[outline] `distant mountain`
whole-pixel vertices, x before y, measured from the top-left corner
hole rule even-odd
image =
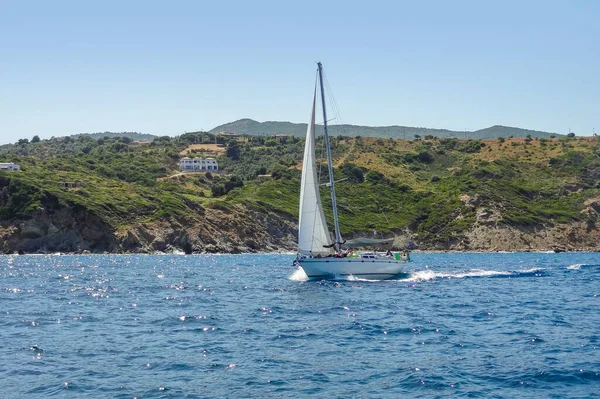
[[[221,132],[233,132],[239,134],[260,135],[269,136],[275,134],[285,134],[298,136],[306,133],[306,124],[283,122],[277,122],[269,121],[261,123],[251,119],[241,119],[236,121],[218,126],[211,130],[210,133],[217,134]]]
[[[510,127],[499,125],[494,125],[494,126],[487,128],[475,131],[472,134],[478,138],[482,139],[489,138],[495,138],[502,137],[506,138],[511,137],[526,137],[529,135],[532,137],[544,138],[548,138],[552,136],[562,136],[558,134],[540,131],[524,129],[515,127]]]
[[[70,137],[88,136],[96,140],[106,137],[114,138],[117,137],[127,137],[135,141],[152,141],[159,136],[149,134],[145,134],[137,132],[100,132],[96,133],[82,133],[73,135]]]
[[[437,137],[479,139],[505,137],[525,137],[529,135],[540,138],[560,135],[553,133],[496,125],[488,128],[475,131],[456,131],[444,129],[435,129],[420,127],[396,126],[398,125],[377,127],[349,125],[332,125],[329,130],[331,135],[336,136],[340,135],[353,137],[357,136],[401,139],[400,138],[411,139],[418,135],[422,137],[429,135]],[[285,134],[297,136],[305,136],[307,124],[269,121],[261,123],[251,119],[242,119],[237,121],[218,126],[211,130],[210,133],[231,132],[242,134],[268,136],[276,134]]]

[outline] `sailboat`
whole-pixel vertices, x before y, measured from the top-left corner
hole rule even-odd
[[[329,182],[325,185],[330,189],[332,203],[334,232],[335,238],[331,237],[325,218],[320,194],[315,147],[315,114],[317,95],[317,84],[315,87],[304,152],[300,195],[298,245],[298,253],[294,263],[302,268],[309,279],[330,279],[345,278],[352,276],[359,278],[381,280],[393,278],[402,272],[409,258],[407,252],[401,253],[354,252],[350,249],[352,243],[343,240],[340,232],[335,191],[335,186],[324,93],[322,64],[318,62],[318,79],[323,116],[324,134],[328,168]],[[366,242],[376,244],[387,240],[362,239],[356,239],[353,244],[361,245]]]

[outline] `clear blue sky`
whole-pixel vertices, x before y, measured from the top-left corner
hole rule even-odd
[[[600,1],[318,1],[95,1],[2,1],[0,7],[0,144],[26,138],[103,131],[136,131],[169,136],[212,127],[243,118],[298,122],[307,122],[317,61],[322,60],[344,123],[375,126],[396,125],[475,130],[497,124],[564,133],[570,129],[580,136],[600,131]]]

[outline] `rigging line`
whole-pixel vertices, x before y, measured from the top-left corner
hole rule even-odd
[[[322,180],[321,179],[322,167],[322,162],[319,161],[319,166],[317,174],[318,181]],[[315,123],[315,128],[313,132],[315,141],[315,148],[317,145],[317,134],[316,130],[319,125],[318,123]],[[315,73],[315,94],[317,89],[318,83],[319,74],[318,69]],[[321,143],[320,155],[319,160],[323,158],[324,150],[324,139]],[[317,102],[317,106],[319,103],[321,102]]]
[[[318,174],[318,181],[320,182],[322,179],[323,167],[324,169],[323,159],[326,159],[326,154],[325,156],[326,149],[325,145],[324,124],[320,124],[320,130],[322,127],[323,131],[322,138],[320,141],[321,144],[320,149],[319,163]],[[318,78],[319,74],[317,69],[316,76],[315,88],[317,86]],[[317,127],[317,124],[315,124],[315,131]],[[320,107],[320,101],[319,103],[318,101],[319,105]],[[315,134],[316,136],[316,131]]]
[[[336,102],[334,94],[333,96],[333,91],[327,77],[326,73],[323,70],[325,86],[327,91],[329,100],[331,107],[330,107],[333,114],[337,117],[339,113],[339,110]]]
[[[386,220],[387,225],[388,229],[390,227],[390,223],[388,218],[386,212],[384,212],[379,202],[375,199],[374,199],[380,211],[383,215]]]
[[[335,120],[337,126],[336,130],[338,130],[337,134],[341,136],[341,132],[339,128],[343,123],[340,111],[334,96],[333,91],[327,77],[326,72],[322,69],[324,87],[327,93],[328,105],[330,106],[330,110],[333,117],[327,121],[330,128],[334,127],[328,122],[334,120]],[[330,136],[333,137],[333,130],[330,130]]]
[[[328,97],[330,100],[332,110],[336,120],[337,120],[339,125],[343,125],[343,121],[341,117],[341,113],[336,101],[336,100],[326,74],[323,70],[325,84],[327,91],[329,95]]]

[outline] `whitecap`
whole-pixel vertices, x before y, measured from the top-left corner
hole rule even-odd
[[[596,264],[572,264],[574,265],[567,266],[567,268],[565,269],[572,270],[580,270],[583,268],[595,268],[600,267],[600,265]]]

